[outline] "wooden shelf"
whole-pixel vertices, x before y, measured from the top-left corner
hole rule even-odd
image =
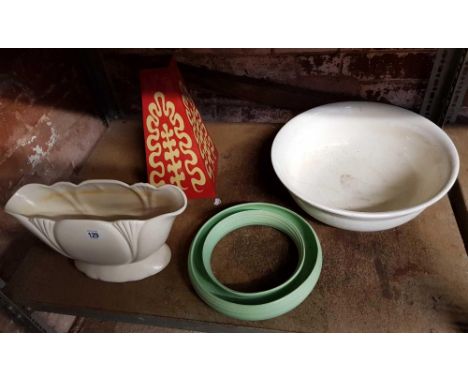
[[[251,201],[273,202],[291,208],[306,217],[305,213],[296,206],[273,172],[270,160],[270,145],[280,126],[271,124],[212,124],[208,128],[219,150],[218,192],[223,204],[215,208],[212,200],[191,200],[186,212],[177,218],[168,243],[174,253],[169,266],[159,274],[138,282],[115,284],[89,279],[74,268],[72,262],[37,241],[8,284],[6,292],[16,301],[37,309],[192,330],[211,331],[255,331],[404,332],[455,331],[466,330],[468,323],[468,258],[448,198],[443,199],[411,222],[399,228],[379,233],[355,233],[328,227],[308,217],[322,243],[324,259],[322,273],[315,289],[305,302],[290,313],[274,319],[258,322],[245,322],[225,317],[205,305],[194,292],[189,282],[186,265],[188,249],[193,236],[205,220],[221,209],[236,203]],[[110,178],[132,183],[146,179],[142,130],[138,120],[112,123],[79,174],[79,179]],[[241,282],[255,276],[247,270],[259,270],[259,257],[271,270],[288,258],[288,246],[267,240],[269,233],[254,231],[248,242],[267,243],[255,246],[258,256],[244,253],[242,240],[221,241],[217,250],[228,257],[217,264],[219,278]],[[234,252],[239,254],[240,270],[233,274],[232,262],[236,260],[228,256]],[[269,257],[264,254],[275,253],[277,247],[282,254]]]
[[[450,192],[450,196],[454,212],[465,244],[465,248],[468,248],[468,125],[454,125],[445,129],[457,148],[460,158],[460,172],[456,183]]]

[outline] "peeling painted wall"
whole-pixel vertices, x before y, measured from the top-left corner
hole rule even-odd
[[[105,66],[120,104],[126,113],[139,113],[140,107],[138,80],[138,69],[159,66],[163,56],[173,55],[179,62],[222,72],[266,80],[297,87],[320,91],[324,91],[346,96],[359,96],[365,99],[392,103],[418,112],[421,105],[437,49],[263,49],[107,49],[102,51]],[[285,122],[295,114],[289,110],[283,110],[242,100],[225,97],[202,88],[190,88],[205,120],[232,121]],[[465,107],[468,111],[468,99]]]
[[[27,50],[0,50],[0,202],[2,207],[15,190],[25,184],[33,182],[49,184],[61,179],[67,179],[88,154],[104,130],[104,124],[95,116],[94,107],[89,96],[89,92],[84,83],[83,75],[76,64],[76,54],[68,50]],[[25,231],[13,218],[5,214],[2,208],[0,212],[0,259],[4,252],[12,249],[16,238],[21,236]]]

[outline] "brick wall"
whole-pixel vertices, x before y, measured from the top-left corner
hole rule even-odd
[[[431,71],[436,49],[108,49],[102,51],[104,63],[118,100],[125,113],[140,113],[138,74],[139,69],[161,66],[172,54],[178,62],[225,73],[266,80],[300,89],[330,92],[341,98],[346,97],[387,102],[417,111],[420,107]],[[233,121],[283,122],[295,115],[297,111],[264,105],[238,98],[234,98],[199,87],[191,85],[191,90],[204,118],[210,120]],[[468,115],[468,99],[463,113]]]

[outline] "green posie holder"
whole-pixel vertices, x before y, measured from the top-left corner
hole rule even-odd
[[[202,300],[215,310],[227,316],[243,320],[263,320],[273,318],[283,314],[295,308],[306,299],[315,286],[320,274],[322,265],[322,253],[318,237],[308,222],[293,211],[273,204],[265,203],[245,203],[228,208],[220,212],[207,221],[197,233],[190,247],[188,263],[189,276],[195,290]],[[211,257],[216,244],[229,233],[239,228],[254,225],[263,225],[277,229],[290,237],[296,245],[299,253],[297,266],[292,276],[280,285],[264,291],[249,293],[232,290],[219,282],[214,275],[211,268]]]

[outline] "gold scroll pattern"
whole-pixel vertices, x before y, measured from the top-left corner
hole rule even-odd
[[[215,170],[216,151],[214,145],[202,120],[200,114],[187,90],[181,81],[178,83],[181,90],[183,103],[185,107],[187,116],[193,127],[195,138],[200,149],[200,152],[206,168],[207,173],[210,179],[213,179]]]
[[[192,140],[188,134],[184,132],[185,126],[184,121],[180,114],[175,111],[175,106],[173,102],[166,100],[164,93],[157,91],[154,95],[154,102],[149,103],[148,110],[149,113],[146,119],[146,125],[148,132],[146,143],[148,148],[151,152],[148,159],[150,165],[152,169],[149,176],[149,182],[157,186],[167,183],[161,178],[170,173],[170,183],[176,185],[184,190],[188,189],[186,182],[188,176],[193,190],[198,193],[203,191],[202,187],[206,182],[206,177],[202,170],[197,166],[198,160],[197,156],[192,149]],[[181,153],[189,158],[182,161],[181,157]],[[166,167],[162,159],[162,157],[167,163]]]

